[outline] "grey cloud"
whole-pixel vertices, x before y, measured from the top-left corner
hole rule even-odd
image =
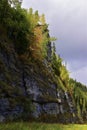
[[[87,66],[85,67],[84,67],[80,69],[79,70],[74,72],[70,74],[72,78],[77,79],[77,81],[83,82],[82,83],[87,85]]]

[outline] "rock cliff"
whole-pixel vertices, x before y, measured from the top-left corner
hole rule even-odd
[[[45,60],[44,62],[36,61],[32,59],[26,60],[22,58],[22,59],[18,56],[15,50],[14,45],[4,32],[4,36],[3,37],[3,32],[1,29],[0,34],[0,84],[0,122],[12,120],[17,120],[21,119],[24,120],[28,120],[35,119],[39,121],[53,122],[68,123],[79,122],[79,121],[76,108],[71,96],[68,92],[61,89],[60,84],[61,83],[56,80],[56,77],[49,64],[50,61]],[[51,46],[49,42],[48,58],[46,59],[50,59],[51,51]]]

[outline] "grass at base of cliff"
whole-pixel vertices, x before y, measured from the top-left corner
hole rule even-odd
[[[53,124],[39,123],[31,123],[25,122],[21,122],[19,123],[9,123],[3,124],[5,123],[0,124],[0,130],[87,130],[87,125],[72,124],[67,125],[59,124]]]

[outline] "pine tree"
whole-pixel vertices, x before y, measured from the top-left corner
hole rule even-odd
[[[40,21],[42,25],[45,25],[46,24],[45,15],[43,13],[41,17],[40,16]]]

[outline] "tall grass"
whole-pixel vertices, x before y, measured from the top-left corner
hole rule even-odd
[[[0,124],[0,130],[87,130],[87,125],[80,125],[72,124],[68,125],[58,124],[53,124],[39,123],[27,123],[29,122],[25,123],[21,122],[22,123],[12,123]]]

